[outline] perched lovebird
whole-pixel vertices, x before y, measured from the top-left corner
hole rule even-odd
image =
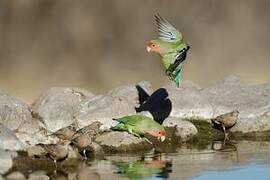
[[[234,111],[224,114],[221,115],[216,117],[217,118],[211,119],[211,120],[213,124],[216,124],[221,126],[223,130],[224,134],[225,140],[228,139],[228,134],[226,132],[226,128],[229,128],[235,125],[237,121],[239,113],[239,111],[238,110],[234,110]]]
[[[164,68],[165,66],[166,74],[167,76],[176,83],[176,84],[178,88],[181,83],[182,79],[182,65],[186,58],[187,52],[190,48],[184,41],[181,33],[165,19],[163,18],[158,14],[157,15],[156,13],[155,18],[157,24],[158,32],[158,39],[152,40],[148,43],[147,47],[147,51],[150,52],[154,52],[158,54],[162,57],[162,61]]]
[[[132,116],[127,116],[117,119],[113,119],[119,122],[116,126],[112,127],[112,130],[119,130],[126,131],[138,137],[146,135],[149,135],[157,138],[162,142],[165,140],[166,136],[166,132],[163,126],[159,124],[152,119],[146,116],[140,115],[130,115]],[[150,143],[152,143],[147,139],[145,138],[146,141]]]

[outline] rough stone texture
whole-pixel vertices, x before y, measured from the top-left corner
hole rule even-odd
[[[13,97],[7,96],[9,95],[0,94],[0,122],[8,128],[12,130],[15,130],[19,128],[24,123],[29,121],[29,119],[32,119],[30,108],[29,109],[28,105]]]
[[[200,93],[200,89],[195,85],[189,82],[187,82],[182,84],[179,88],[176,88],[174,84],[174,86],[166,86],[165,88],[167,89],[169,96],[168,98],[172,101],[172,110],[170,116],[175,117],[185,118],[200,119],[207,119],[213,116],[213,109],[207,98],[201,95]]]
[[[120,86],[108,92],[110,93],[107,94],[117,97],[123,97],[127,99],[134,107],[138,107],[140,105],[139,102],[139,93],[137,87],[136,89],[136,85],[140,86],[149,96],[153,91],[152,87],[150,83],[146,81],[142,81],[136,84],[126,85]]]
[[[18,155],[17,154],[16,152],[9,151],[5,151],[0,149],[0,174],[3,174],[7,172],[12,166],[13,165],[12,160],[14,158]]]
[[[168,127],[176,127],[176,130],[175,135],[182,138],[181,139],[182,141],[186,141],[188,140],[197,134],[198,132],[197,128],[191,122],[177,118],[173,117],[169,117],[163,122],[163,126]]]
[[[257,132],[270,130],[270,117],[264,117],[256,118],[252,117],[254,118],[239,118],[236,125],[230,129],[230,131],[235,132],[249,133],[250,132]]]
[[[74,118],[74,114],[80,109],[80,105],[82,101],[86,98],[92,97],[94,95],[86,90],[75,88],[54,87],[50,89],[44,93],[32,104],[32,108],[35,113],[42,118],[43,121],[47,130],[51,132],[54,132],[75,122]]]
[[[102,130],[108,130],[113,124],[114,126],[116,122],[111,119],[116,118],[118,118],[123,116],[135,114],[136,113],[134,108],[132,104],[127,100],[123,97],[117,97],[110,95],[99,95],[85,101],[81,104],[81,108],[76,118],[77,119],[79,128],[81,128],[91,124],[92,123],[96,121],[100,122],[103,124],[101,127]]]
[[[208,120],[222,114],[227,113],[233,110],[237,110],[240,112],[239,117],[239,121],[236,126],[232,128],[232,131],[249,132],[270,130],[270,83],[264,83],[266,84],[248,86],[241,83],[239,78],[235,76],[230,76],[208,88],[203,89],[190,82],[184,82],[178,89],[173,85],[165,87],[169,93],[169,97],[172,102],[172,111],[170,115],[172,117],[177,117],[183,119],[193,119]]]
[[[106,151],[118,152],[127,151],[136,151],[141,149],[145,149],[148,147],[148,143],[146,142],[142,139],[130,134],[126,132],[112,131],[113,132],[108,132],[101,135],[96,138],[95,141],[101,145],[104,149]]]
[[[37,145],[29,147],[26,149],[26,151],[28,154],[28,156],[32,157],[36,156],[41,157],[41,156],[45,156],[47,152],[46,151],[41,145]]]
[[[259,117],[266,112],[270,112],[270,97],[266,95],[270,90],[270,84],[261,85],[247,86],[241,83],[239,78],[235,76],[229,76],[229,77],[218,83],[210,88],[206,89],[202,91],[202,95],[205,95],[209,100],[214,109],[214,113],[213,116],[216,116],[236,109],[240,112],[239,117],[244,118],[252,118]]]
[[[0,123],[1,123],[6,127],[14,132],[18,139],[22,142],[24,146],[33,145],[37,143],[47,141],[47,139],[44,132],[43,133],[44,127],[44,126],[42,122],[39,118],[34,118],[31,110],[29,106],[26,104],[15,98],[5,95],[1,94],[0,97]]]
[[[14,132],[9,129],[3,125],[1,123],[0,126],[0,149],[7,150],[20,150],[24,149],[23,145],[14,133]]]
[[[28,179],[31,180],[49,180],[50,179],[48,175],[47,177],[47,172],[45,171],[36,171],[30,174]]]
[[[24,175],[23,174],[23,173],[16,171],[14,172],[13,172],[7,175],[6,178],[6,179],[11,180],[25,180],[26,179]]]
[[[208,97],[209,101],[213,107],[214,111],[213,116],[217,116],[221,114],[229,112],[235,109],[240,112],[239,119],[237,123],[230,131],[237,131],[245,133],[247,132],[262,131],[270,130],[270,95],[270,85],[269,83],[258,85],[248,86],[241,83],[239,78],[235,76],[229,76],[229,77],[218,83],[210,88],[206,89],[202,91],[202,95]]]

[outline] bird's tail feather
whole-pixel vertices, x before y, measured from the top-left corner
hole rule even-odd
[[[118,124],[110,128],[112,130],[125,130],[125,125],[121,123],[118,123]]]
[[[176,86],[179,87],[181,83],[182,79],[182,75],[180,70],[176,75],[175,78]]]

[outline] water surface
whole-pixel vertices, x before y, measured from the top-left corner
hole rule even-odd
[[[49,175],[51,179],[90,179],[94,180],[141,179],[147,179],[155,180],[170,179],[174,180],[183,179],[205,179],[209,180],[213,179],[270,179],[270,142],[264,141],[245,141],[229,142],[225,143],[221,141],[215,141],[202,148],[190,148],[190,146],[182,146],[167,152],[159,152],[154,149],[138,154],[122,154],[108,155],[90,160],[77,162],[77,163],[70,166],[59,165],[59,168],[56,172],[53,170],[54,166],[50,160],[46,166],[47,170],[36,164],[34,169],[21,169],[25,174],[34,172],[42,169],[44,171]]]

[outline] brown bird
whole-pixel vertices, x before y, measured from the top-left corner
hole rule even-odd
[[[101,130],[100,129],[100,128],[102,124],[101,122],[96,121],[90,124],[91,125],[86,126],[79,130],[78,130],[76,134],[86,134],[90,137],[92,137],[90,138],[94,137],[99,134]]]
[[[92,142],[92,138],[93,138],[100,133],[99,127],[100,128],[102,124],[99,122],[97,121],[79,130],[74,136],[72,140],[72,143],[78,148],[79,152],[82,152],[84,156],[84,158],[87,158],[86,153],[86,151],[89,149],[93,149],[91,148]]]
[[[82,152],[85,159],[87,159],[86,151],[89,149],[91,149],[92,140],[91,139],[88,135],[84,134],[82,134],[78,136],[72,140],[73,144],[78,148],[79,152]]]
[[[54,133],[52,134],[54,135],[61,139],[66,140],[71,140],[73,136],[76,132],[76,128],[75,125],[72,124],[68,126],[60,129]]]
[[[56,144],[40,144],[45,150],[49,156],[54,162],[56,169],[57,167],[57,162],[58,160],[62,160],[66,158],[68,155],[69,150],[68,148],[70,147],[68,147],[70,143],[70,141],[63,141]]]
[[[216,124],[222,127],[224,134],[225,141],[227,139],[229,139],[227,134],[226,132],[226,128],[229,128],[235,125],[237,121],[239,113],[239,111],[238,110],[234,110],[234,111],[224,114],[221,115],[216,117],[216,118],[211,119],[212,123],[215,124]]]

